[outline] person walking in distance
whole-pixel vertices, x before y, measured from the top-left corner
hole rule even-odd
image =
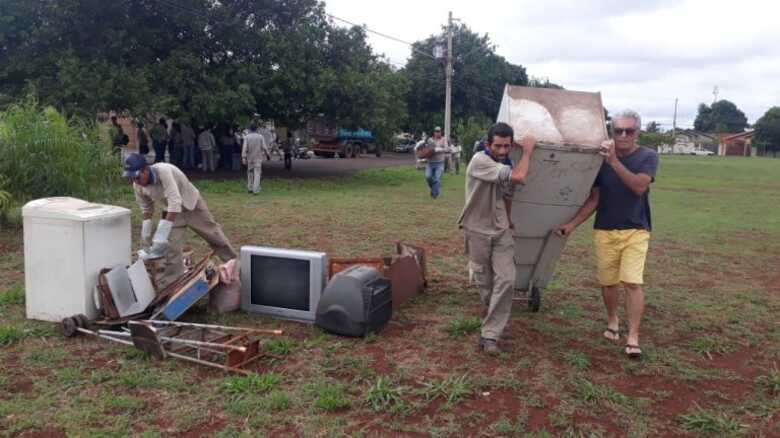
[[[425,175],[426,181],[430,189],[430,197],[436,199],[440,196],[441,178],[444,171],[444,164],[447,154],[447,142],[442,135],[442,131],[440,127],[435,127],[433,136],[426,141],[424,145],[433,149],[433,154],[427,160],[425,171]]]
[[[247,188],[248,192],[256,195],[261,189],[260,183],[262,174],[262,166],[263,158],[269,156],[269,152],[265,137],[261,134],[257,132],[257,126],[253,123],[249,128],[249,132],[244,138],[244,142],[242,150],[242,161],[247,167]]]

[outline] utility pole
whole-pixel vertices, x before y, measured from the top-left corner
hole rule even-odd
[[[673,153],[675,152],[676,140],[676,120],[677,116],[678,98],[675,98],[675,103],[673,120],[672,139],[672,146],[671,144],[672,149],[671,152]]]
[[[445,114],[444,137],[447,145],[450,145],[451,125],[451,104],[452,82],[453,71],[452,64],[452,41],[453,37],[452,32],[452,22],[453,24],[452,12],[450,11],[448,16],[447,35],[447,55],[446,78]]]

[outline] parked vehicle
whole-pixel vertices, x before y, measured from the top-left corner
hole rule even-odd
[[[343,158],[357,158],[363,153],[374,153],[377,157],[381,156],[381,148],[374,143],[374,136],[372,132],[364,129],[358,129],[353,131],[339,128],[334,124],[324,119],[315,119],[307,122],[307,132],[309,136],[313,141],[312,145],[312,149],[315,155],[328,158],[332,158],[336,156]]]
[[[700,150],[694,150],[690,153],[691,155],[702,156],[708,156],[715,155],[714,152],[707,150],[702,149]]]
[[[415,142],[411,140],[405,140],[396,145],[394,149],[395,152],[400,153],[409,153],[413,151],[415,146]]]

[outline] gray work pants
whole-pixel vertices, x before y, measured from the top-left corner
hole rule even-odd
[[[199,198],[194,210],[184,210],[177,215],[169,239],[169,247],[165,256],[164,271],[160,281],[160,286],[164,287],[178,279],[184,272],[182,257],[182,247],[184,246],[186,229],[190,228],[208,243],[212,249],[216,251],[216,255],[224,262],[237,257],[237,254],[226,237],[221,227],[214,219],[203,199]]]
[[[469,263],[469,269],[473,276],[475,284],[479,291],[483,303],[487,308],[487,312],[482,321],[481,337],[498,341],[510,317],[514,290],[515,273],[514,254],[514,241],[512,235],[512,230],[508,229],[499,234],[490,236],[465,230],[466,250]]]
[[[247,168],[247,189],[253,193],[258,193],[260,190],[260,183],[262,175],[262,163],[259,163]]]

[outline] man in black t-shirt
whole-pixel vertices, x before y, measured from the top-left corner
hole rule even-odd
[[[651,220],[649,197],[649,185],[654,182],[658,163],[657,152],[636,144],[641,125],[641,118],[635,111],[626,110],[613,117],[613,140],[603,143],[601,152],[605,159],[595,181],[589,197],[574,217],[567,223],[558,227],[556,233],[566,237],[595,211],[594,243],[598,266],[598,276],[607,313],[607,327],[602,336],[614,342],[620,341],[619,323],[616,311],[621,284],[626,294],[626,310],[628,325],[625,353],[632,358],[640,358],[642,353],[639,347],[639,328],[644,307],[643,274],[650,236]]]

